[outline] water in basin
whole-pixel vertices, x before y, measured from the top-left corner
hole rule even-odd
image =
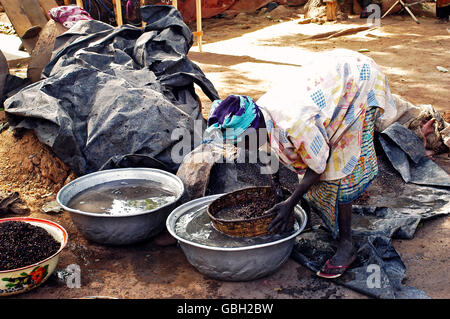
[[[293,231],[282,234],[276,234],[256,237],[244,238],[229,236],[215,229],[207,213],[207,204],[205,206],[182,215],[175,223],[175,233],[180,237],[195,243],[213,247],[222,247],[227,248],[244,247],[276,241],[289,236],[296,232],[299,228],[298,222],[295,222]]]
[[[121,180],[117,181],[109,182],[86,189],[75,196],[68,202],[68,207],[85,212],[112,215],[136,214],[151,210],[172,202],[176,200],[176,195],[171,191],[167,189],[161,184],[153,181],[141,180]]]

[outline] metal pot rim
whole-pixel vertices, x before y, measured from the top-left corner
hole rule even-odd
[[[58,192],[56,199],[59,205],[65,210],[72,213],[89,216],[103,218],[124,218],[129,217],[138,216],[151,213],[157,211],[174,204],[182,197],[185,190],[184,185],[181,179],[177,176],[169,172],[158,169],[150,168],[119,168],[113,169],[99,171],[88,174],[82,176],[77,178],[61,188]],[[162,206],[146,211],[138,213],[131,214],[117,215],[110,215],[98,213],[92,213],[86,212],[68,207],[61,202],[61,195],[65,190],[71,186],[76,182],[90,178],[94,176],[100,175],[112,171],[137,171],[156,172],[167,176],[175,180],[179,183],[181,187],[181,191],[178,195],[175,200]]]
[[[193,200],[182,205],[173,210],[166,220],[166,227],[170,234],[179,241],[188,245],[193,246],[204,249],[215,251],[243,251],[257,249],[277,245],[290,240],[294,238],[300,234],[304,229],[307,222],[307,218],[306,214],[303,210],[298,204],[296,207],[296,209],[301,208],[295,212],[297,221],[299,224],[299,229],[292,234],[284,238],[274,241],[266,243],[261,244],[242,247],[217,247],[209,246],[193,242],[188,240],[181,237],[176,234],[171,222],[175,218],[174,216],[181,211],[183,212],[187,205],[192,206],[198,203],[206,202],[209,200],[213,200],[226,194],[220,194],[214,195],[207,196]],[[173,222],[173,226],[175,226],[175,223],[182,214]],[[301,223],[299,220],[298,215],[302,216]]]

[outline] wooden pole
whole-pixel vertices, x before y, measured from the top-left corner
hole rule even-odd
[[[76,5],[80,7],[80,8],[84,8],[83,3],[83,1],[81,0],[76,0]]]
[[[172,0],[172,4],[177,10],[177,0]]]
[[[197,45],[198,43],[199,52],[202,52],[202,38],[203,34],[202,27],[202,13],[201,0],[196,0],[196,10],[197,30]]]
[[[114,4],[114,9],[116,17],[116,21],[118,26],[122,26],[123,25],[122,8],[121,4],[121,0],[113,0]]]
[[[53,8],[58,6],[58,5],[55,0],[38,0],[39,3],[47,19],[48,20],[52,19],[51,18],[49,14],[49,10]]]
[[[140,0],[140,6],[142,7],[146,5],[145,0]],[[146,23],[146,22],[142,20],[142,28],[143,27],[145,27]],[[142,17],[140,18],[142,19]]]
[[[70,0],[64,0],[64,4],[66,5],[70,5]]]

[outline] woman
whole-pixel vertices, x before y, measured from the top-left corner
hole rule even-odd
[[[240,139],[252,128],[267,130],[268,143],[281,162],[302,177],[291,196],[270,209],[278,213],[269,227],[272,230],[284,231],[287,227],[290,214],[303,197],[314,211],[318,213],[339,243],[336,253],[322,268],[316,275],[327,278],[336,278],[343,274],[356,257],[351,235],[351,204],[370,184],[377,174],[378,170],[373,141],[374,124],[377,119],[386,119],[394,117],[396,113],[395,107],[386,78],[373,60],[359,53],[347,50],[335,50],[324,53],[318,53],[314,63],[301,68],[298,75],[270,90],[255,103],[249,97],[231,96],[223,101],[215,101],[210,111],[207,132],[220,131],[224,140],[228,142]]]

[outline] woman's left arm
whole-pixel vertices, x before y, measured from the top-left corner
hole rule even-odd
[[[269,225],[268,230],[272,232],[278,230],[281,232],[287,231],[289,223],[290,215],[294,208],[299,202],[304,194],[308,191],[311,186],[318,181],[321,174],[319,174],[308,168],[305,173],[304,177],[301,182],[297,185],[295,190],[290,197],[283,201],[277,204],[267,212],[270,213],[277,211],[278,213]]]

